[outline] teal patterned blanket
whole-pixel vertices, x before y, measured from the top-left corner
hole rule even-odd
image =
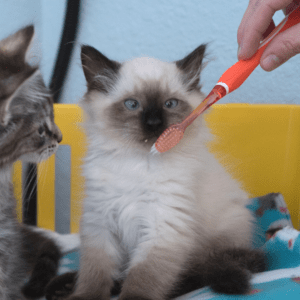
[[[185,300],[193,300],[222,299],[226,300],[241,299],[265,299],[280,300],[284,299],[295,300],[300,300],[300,232],[294,229],[292,226],[290,215],[283,198],[281,194],[268,194],[268,195],[252,199],[251,204],[247,207],[253,212],[256,221],[255,226],[253,243],[253,247],[257,248],[261,248],[266,252],[268,259],[268,271],[253,276],[252,281],[252,289],[249,295],[237,296],[216,294],[208,287],[195,291],[176,299]],[[59,272],[63,273],[78,269],[79,265],[79,251],[73,251],[62,258]]]

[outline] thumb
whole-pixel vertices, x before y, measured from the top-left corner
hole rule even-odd
[[[292,57],[299,53],[300,53],[300,23],[294,26],[281,33],[277,36],[273,38],[273,39],[267,47],[262,56],[260,62],[261,67],[266,71],[271,71],[275,69],[279,66],[284,63]]]

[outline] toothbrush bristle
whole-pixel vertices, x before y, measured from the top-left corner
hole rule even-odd
[[[183,137],[184,131],[180,130],[179,126],[178,126],[175,125],[168,128],[163,132],[154,145],[155,146],[155,150],[161,153],[168,151],[170,149],[176,145],[182,138]]]
[[[153,144],[151,148],[150,153],[154,155],[159,154],[159,153],[156,148],[155,144]]]

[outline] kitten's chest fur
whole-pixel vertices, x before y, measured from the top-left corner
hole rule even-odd
[[[181,218],[191,218],[192,213],[188,216],[183,216],[179,210],[191,211],[193,203],[192,199],[193,197],[188,184],[185,183],[187,177],[184,168],[179,169],[176,165],[176,162],[171,165],[161,160],[160,157],[133,155],[104,154],[90,161],[92,162],[86,164],[86,183],[87,198],[85,204],[85,211],[84,215],[86,220],[93,220],[94,226],[98,224],[100,229],[104,224],[114,232],[128,248],[135,247],[137,243],[143,239],[147,239],[165,233],[166,229],[166,224],[175,223]]]

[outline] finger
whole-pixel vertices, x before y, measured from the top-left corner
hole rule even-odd
[[[275,28],[275,24],[273,20],[274,19],[272,19],[267,29],[266,30],[262,35],[262,40],[266,38]],[[239,54],[240,47],[238,50],[238,56]]]
[[[245,17],[245,21],[243,22],[243,26],[240,39],[240,50],[238,56],[239,59],[248,59],[254,55],[257,50],[262,39],[264,34],[270,25],[272,17],[277,10],[284,8],[292,2],[292,0],[260,0],[258,1],[254,1],[249,4],[248,11]]]
[[[245,12],[238,28],[237,37],[238,45],[240,45],[242,40],[244,29],[247,22],[249,15],[250,17],[253,12],[252,11],[253,4],[251,3],[254,1],[249,1],[248,7],[247,8]]]
[[[254,15],[256,10],[259,9],[260,9],[262,0],[250,0],[247,8],[244,14],[238,29],[237,39],[238,37],[238,43],[241,44],[244,28],[247,27],[246,25],[249,20],[249,19],[253,18],[253,14]],[[300,0],[294,0],[295,1],[299,1],[300,3]],[[288,1],[292,1],[293,0],[288,0]],[[268,34],[267,32],[266,35]]]
[[[267,47],[262,56],[260,62],[261,67],[266,71],[272,71],[295,55],[300,53],[300,24],[298,24],[277,35],[274,38]]]

